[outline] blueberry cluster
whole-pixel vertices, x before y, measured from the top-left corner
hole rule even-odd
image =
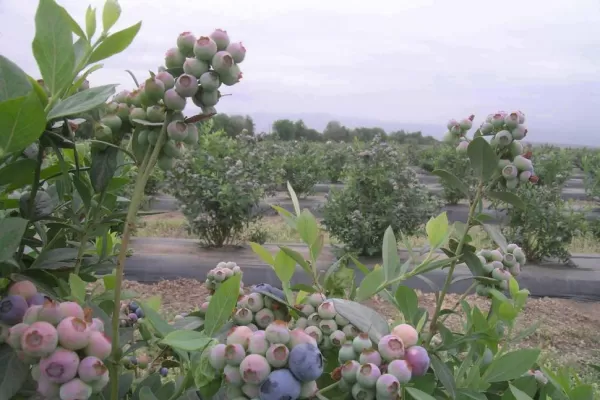
[[[482,296],[489,296],[489,290],[492,289],[508,290],[508,283],[511,277],[515,277],[519,275],[521,271],[521,267],[525,265],[526,261],[525,253],[517,244],[509,244],[504,252],[501,248],[494,250],[480,250],[477,255],[483,267],[484,277],[495,279],[495,282],[479,283],[476,289],[477,293]]]
[[[141,319],[144,318],[144,314],[143,309],[134,301],[127,303],[123,303],[121,307],[121,312],[122,314],[120,320],[120,327],[131,327]]]
[[[268,400],[313,398],[318,390],[316,381],[324,372],[324,360],[315,340],[301,329],[290,330],[286,322],[275,320],[263,330],[254,331],[247,326],[235,326],[228,334],[225,343],[215,345],[210,352],[209,360],[214,369],[222,373],[225,383],[224,389],[227,399],[255,399]]]
[[[84,309],[75,302],[56,302],[38,292],[34,284],[28,281],[21,281],[13,284],[8,290],[8,294],[0,303],[0,338],[15,350],[21,361],[32,366],[32,377],[37,383],[37,393],[44,398],[59,398],[63,400],[77,399],[84,400],[101,391],[109,381],[108,370],[103,361],[110,355],[112,347],[110,341],[104,334],[104,326],[102,320],[91,317],[91,309]]]
[[[224,282],[229,278],[235,275],[242,275],[242,271],[240,267],[234,262],[219,262],[216,267],[209,271],[206,278],[205,283],[206,288],[213,294],[216,289]],[[244,294],[243,293],[243,282],[240,282],[240,295]]]

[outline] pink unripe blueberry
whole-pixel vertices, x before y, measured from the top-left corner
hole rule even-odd
[[[351,384],[356,382],[357,375],[361,365],[358,361],[354,360],[349,360],[344,363],[341,367],[341,375],[344,380]]]
[[[106,359],[110,355],[112,348],[111,342],[105,334],[101,332],[94,331],[90,331],[89,338],[89,342],[87,346],[84,351],[87,356],[94,356],[102,360]]]
[[[209,356],[209,363],[214,369],[218,371],[222,371],[226,363],[225,356],[226,345],[219,343],[212,347]]]
[[[244,349],[248,348],[250,338],[253,334],[252,330],[246,326],[235,326],[229,330],[226,340],[226,344],[229,345],[233,344],[237,344],[241,345]]]
[[[41,359],[39,364],[40,364],[41,377],[43,377],[54,383],[64,383],[69,381],[76,376],[79,363],[79,356],[74,351],[58,348],[49,356]]]
[[[214,56],[211,63],[213,68],[220,76],[222,79],[225,74],[229,73],[229,71],[235,64],[232,57],[228,52],[224,51],[218,51]]]
[[[361,352],[359,358],[359,362],[362,364],[370,363],[379,366],[381,366],[382,362],[382,358],[380,354],[377,350],[373,349],[366,349]]]
[[[391,361],[395,359],[401,359],[404,355],[405,349],[403,341],[396,335],[390,334],[391,335],[386,335],[381,338],[378,344],[378,350],[382,357],[387,361]]]
[[[497,268],[492,271],[492,278],[502,281],[506,281],[510,279],[511,275],[508,271],[507,271],[503,269]]]
[[[184,73],[191,75],[197,78],[199,78],[204,74],[208,72],[210,68],[208,62],[200,60],[196,58],[187,58],[183,66]]]
[[[270,365],[274,368],[282,368],[287,364],[289,355],[289,351],[288,347],[282,344],[272,344],[267,350],[265,356]]]
[[[400,388],[400,383],[398,379],[394,376],[390,374],[384,374],[379,377],[376,383],[376,391],[377,395],[387,399],[398,399],[398,392]]]
[[[241,63],[244,61],[246,53],[246,49],[241,42],[233,42],[235,43],[231,43],[227,46],[226,51],[230,53],[233,58],[234,62],[237,64]]]
[[[448,130],[450,130],[455,126],[459,124],[455,119],[450,119],[452,120],[449,120],[446,126]]]
[[[236,83],[240,82],[243,77],[243,74],[240,68],[237,64],[233,64],[228,71],[220,74],[221,81],[224,85],[231,86],[235,85]]]
[[[511,275],[515,277],[519,275],[521,271],[521,268],[519,263],[516,263],[508,268],[509,271]]]
[[[177,111],[181,111],[185,108],[186,104],[186,99],[180,95],[178,93],[174,88],[165,91],[164,98],[164,103],[166,107],[172,110]]]
[[[520,181],[525,183],[529,181],[532,175],[532,172],[530,171],[522,171],[519,175],[519,179]]]
[[[264,308],[260,310],[255,314],[255,320],[256,324],[259,328],[264,329],[275,320],[275,316],[273,311],[269,309]]]
[[[21,281],[15,282],[9,287],[7,294],[10,295],[17,295],[22,297],[28,300],[32,297],[38,293],[35,285],[30,281],[25,280]]]
[[[518,168],[519,171],[532,171],[533,169],[532,161],[520,155],[515,157],[513,161],[514,165]]]
[[[511,131],[511,134],[514,140],[521,140],[525,138],[528,132],[525,126],[523,125],[519,125]]]
[[[323,302],[317,307],[317,311],[319,315],[322,319],[331,319],[335,318],[336,314],[335,306],[334,305],[333,301],[329,300]]]
[[[388,373],[396,377],[400,383],[406,383],[410,381],[412,375],[411,370],[406,360],[392,360],[387,366],[387,373]]]
[[[27,300],[22,296],[18,295],[9,295],[0,300],[0,322],[10,325],[14,325],[18,323],[22,322],[24,314],[28,308]]]
[[[225,361],[227,365],[239,366],[241,362],[244,358],[246,353],[245,352],[245,348],[241,344],[235,343],[237,344],[228,344],[225,349],[224,353]]]
[[[456,148],[457,152],[462,153],[466,153],[469,145],[469,142],[465,141],[460,141]]]
[[[190,32],[183,32],[179,34],[176,42],[177,46],[181,53],[187,56],[193,55],[194,46],[196,41],[196,37]]]
[[[60,385],[52,382],[48,379],[40,376],[40,378],[36,380],[37,384],[36,392],[44,399],[55,399],[59,398]]]
[[[321,293],[313,293],[308,296],[307,300],[310,305],[311,305],[316,309],[318,308],[320,304],[324,302],[327,298]]]
[[[405,348],[407,348],[416,345],[418,341],[418,333],[415,328],[408,324],[400,324],[393,328],[391,334],[395,336],[400,338]]]
[[[67,317],[73,317],[78,318],[83,320],[85,317],[83,308],[77,303],[75,302],[62,302],[59,306],[63,312],[64,316]]]
[[[264,356],[257,354],[250,354],[243,359],[239,368],[242,378],[244,382],[257,385],[266,380],[271,371],[271,366]]]
[[[107,385],[109,381],[109,374],[107,370],[104,374],[99,377],[100,378],[87,384],[92,388],[92,393],[98,393],[102,391]]]
[[[196,41],[194,45],[193,51],[196,58],[203,61],[211,61],[214,56],[218,52],[217,45],[213,39],[205,36],[200,36]]]
[[[85,400],[92,396],[92,388],[86,383],[79,379],[76,378],[60,386],[60,400]]]
[[[290,332],[287,326],[286,322],[280,320],[276,320],[267,326],[265,330],[266,338],[270,343],[276,343],[287,344],[290,340]]]
[[[192,97],[198,90],[198,83],[196,77],[192,75],[188,74],[182,74],[177,80],[175,85],[175,89],[180,96],[185,97]]]
[[[249,338],[248,351],[253,354],[258,354],[265,355],[269,347],[269,343],[266,337],[265,331],[261,330],[255,330]]]
[[[90,340],[90,331],[88,324],[82,319],[70,316],[64,319],[58,324],[57,329],[59,342],[62,347],[72,350],[79,350],[85,348],[88,344]]]
[[[187,130],[187,123],[180,121],[171,121],[167,126],[167,134],[169,139],[176,142],[180,142],[186,139],[188,133]]]
[[[302,329],[296,328],[298,329],[293,329],[290,333],[290,340],[289,345],[291,349],[299,345],[307,343],[311,343],[316,346],[317,344],[316,340],[308,334]]]
[[[166,51],[165,58],[165,66],[169,69],[177,68],[181,68],[184,63],[186,58],[184,54],[177,48],[172,48]]]
[[[318,326],[307,326],[309,327],[305,328],[305,332],[314,339],[317,343],[317,344],[321,344],[323,341],[323,333]]]
[[[47,322],[35,322],[24,331],[21,337],[21,347],[26,354],[33,357],[45,357],[54,351],[58,344],[58,334],[54,326]]]
[[[491,120],[492,121],[490,121],[494,128],[499,128],[503,126],[504,124],[504,117],[502,114],[498,113],[496,114],[494,114]]]
[[[23,323],[19,323],[9,328],[9,333],[6,342],[11,347],[16,350],[22,350],[21,343],[21,339],[23,334],[29,327],[29,325]]]
[[[233,365],[227,364],[224,368],[223,373],[224,379],[227,384],[236,386],[240,386],[244,383],[242,377],[240,370],[239,365]]]
[[[80,361],[78,368],[78,375],[80,379],[87,383],[90,383],[99,380],[102,376],[108,372],[108,370],[104,363],[99,359],[95,357],[86,357]]]
[[[362,364],[359,369],[357,376],[357,383],[361,385],[362,387],[371,389],[375,387],[377,381],[381,375],[381,372],[378,366],[373,364]]]
[[[252,312],[256,313],[262,309],[264,308],[264,303],[263,296],[259,293],[250,293],[246,298],[247,306]]]
[[[420,346],[412,346],[406,350],[405,355],[405,359],[407,363],[410,367],[412,372],[412,376],[416,377],[425,375],[429,367],[430,359],[426,349]]]
[[[170,73],[166,71],[161,71],[163,72],[159,72],[156,76],[156,79],[162,81],[165,89],[166,90],[173,88],[175,85],[175,79]]]
[[[226,30],[218,29],[214,31],[209,35],[211,39],[213,39],[217,46],[218,51],[219,50],[223,50],[227,48],[230,43],[230,39]]]

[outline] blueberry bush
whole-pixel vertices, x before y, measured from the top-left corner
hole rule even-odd
[[[301,197],[305,197],[314,193],[314,187],[324,176],[323,172],[322,153],[317,145],[306,140],[293,141],[280,143],[275,150],[279,150],[283,158],[283,169],[284,173],[283,177],[285,182],[289,182],[296,190],[297,195]]]

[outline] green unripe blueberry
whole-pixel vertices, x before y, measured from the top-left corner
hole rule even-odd
[[[157,141],[158,141],[159,133],[157,130],[151,130],[148,132],[147,139],[148,143],[151,145],[156,145]]]
[[[323,333],[318,326],[308,326],[304,331],[315,340],[318,344],[322,343],[323,337]]]
[[[491,274],[494,269],[494,267],[492,263],[485,263],[487,264],[483,264],[483,269],[486,275],[491,275]]]
[[[210,351],[208,359],[210,364],[214,369],[218,371],[222,371],[225,366],[225,353],[226,345],[219,343],[212,347]]]
[[[180,148],[181,145],[171,140],[167,140],[164,144],[162,150],[163,153],[167,156],[175,159],[179,159],[182,156]]]
[[[328,335],[332,334],[333,332],[337,330],[338,326],[337,325],[333,319],[324,319],[319,322],[319,327],[323,333],[323,334]]]
[[[181,111],[185,108],[186,104],[186,99],[180,95],[174,88],[166,90],[164,97],[164,103],[166,107],[172,110],[177,111]]]
[[[381,375],[381,371],[377,365],[367,363],[362,365],[361,366],[357,374],[357,383],[364,388],[372,389],[376,387],[375,386],[377,381]]]
[[[200,60],[196,58],[187,58],[183,66],[184,73],[191,75],[197,78],[199,78],[204,74],[208,72],[210,68],[208,62]]]
[[[511,190],[517,188],[519,183],[519,180],[515,178],[511,178],[513,179],[507,179],[505,182],[505,184],[506,188]]]
[[[509,287],[508,282],[507,280],[503,280],[498,283],[498,288],[503,291],[507,291]],[[509,274],[507,270],[507,274],[511,275]]]
[[[338,326],[339,327],[341,328],[349,324],[349,321],[344,317],[340,314],[336,314],[334,319]]]
[[[481,126],[480,128],[480,132],[484,135],[488,135],[492,133],[494,128],[492,124],[488,122],[484,122]]]
[[[228,35],[227,31],[221,29],[217,29],[214,31],[209,35],[211,39],[213,39],[217,46],[217,50],[222,50],[226,49],[229,45],[230,43],[230,39]]]
[[[492,116],[491,123],[494,128],[501,128],[504,124],[504,115],[497,113]]]
[[[498,250],[491,250],[490,253],[490,259],[493,261],[501,261],[503,260],[503,256],[501,252]]]
[[[172,114],[172,121],[184,121],[185,119],[185,117],[181,111],[174,111]]]
[[[504,254],[503,264],[507,267],[509,267],[517,263],[516,258],[513,254],[509,253],[505,253],[507,254]]]
[[[194,46],[196,41],[196,37],[192,33],[188,32],[182,32],[177,39],[177,46],[181,53],[187,56],[193,55]]]
[[[500,261],[492,261],[491,264],[494,270],[495,269],[502,269],[504,268],[504,264]]]
[[[464,118],[466,119],[462,119],[459,123],[459,125],[462,131],[467,131],[472,128],[472,120],[468,118]]]
[[[373,348],[373,344],[369,337],[370,336],[366,333],[360,333],[359,335],[354,338],[352,342],[355,352],[359,354],[363,352],[362,351],[366,350],[371,349]]]
[[[516,128],[519,123],[519,117],[517,113],[512,113],[508,115],[507,114],[504,120],[505,127],[510,130]]]
[[[521,248],[518,248],[514,250],[512,254],[516,257],[516,260],[520,263],[518,264],[524,265],[526,259],[525,254]]]
[[[162,170],[165,171],[169,171],[174,167],[175,163],[175,159],[166,155],[162,154],[164,155],[159,156],[157,163],[158,167]]]
[[[455,143],[457,139],[455,135],[453,133],[449,132],[445,133],[442,140],[446,143],[451,144]]]
[[[348,339],[351,340],[355,338],[360,332],[354,325],[350,324],[348,324],[342,328],[342,330]]]
[[[531,160],[530,160],[520,155],[515,157],[513,161],[514,165],[518,168],[519,171],[533,171],[533,166]]]
[[[130,115],[129,117],[132,122],[136,119],[141,120],[146,120],[147,116],[146,111],[142,108],[136,107],[131,110]]]
[[[213,39],[205,36],[200,36],[197,40],[194,45],[193,51],[196,58],[200,60],[210,62],[218,50],[217,45]]]
[[[243,74],[240,68],[237,64],[233,64],[226,73],[225,71],[219,75],[222,83],[228,86],[232,86],[239,82],[243,78]]]
[[[341,369],[341,373],[342,379],[351,384],[355,383],[357,375],[361,365],[360,363],[354,360],[350,360],[342,364]]]
[[[354,349],[353,345],[351,342],[347,342],[343,344],[338,353],[338,360],[340,363],[344,363],[351,360],[356,360],[358,359],[358,355]]]
[[[509,272],[503,269],[499,268],[495,268],[492,272],[492,278],[496,279],[500,281],[506,281],[510,279],[511,275]]]
[[[511,253],[511,255],[514,251],[514,250],[518,248],[518,245],[513,243],[507,245],[506,250],[507,253]]]
[[[527,130],[525,126],[521,125],[519,125],[511,131],[512,138],[515,140],[521,140],[525,138],[527,134]]]
[[[508,269],[511,274],[511,275],[515,277],[519,275],[521,271],[521,267],[519,263],[516,263],[514,264],[508,268]]]
[[[361,352],[359,356],[359,363],[364,364],[368,363],[373,364],[379,367],[382,363],[382,359],[381,355],[377,350],[373,349],[366,349]]]
[[[262,294],[258,293],[250,293],[246,299],[247,303],[247,307],[252,311],[256,313],[257,312],[264,308],[264,302]]]
[[[486,249],[482,249],[476,254],[482,256],[487,261],[492,261],[492,256],[491,251]]]
[[[314,307],[310,304],[301,304],[297,306],[299,307],[299,311],[303,313],[305,315],[310,316],[310,315],[315,313],[316,311],[315,307]]]
[[[320,305],[322,303],[326,300],[326,297],[321,293],[312,293],[307,297],[308,304],[312,305],[315,309],[316,310]]]
[[[94,135],[96,139],[101,141],[110,142],[112,141],[112,132],[111,128],[106,125],[102,124],[98,124],[95,128]]]
[[[532,175],[532,172],[530,171],[522,171],[519,175],[519,181],[524,183],[529,182],[530,179]]]
[[[199,78],[199,82],[203,89],[207,91],[216,91],[220,87],[221,83],[218,73],[214,71],[209,71],[202,74]]]
[[[147,98],[149,104],[156,104],[159,100],[163,99],[164,94],[165,90],[165,85],[162,80],[156,78],[156,77],[152,77],[147,79],[144,84],[144,88],[143,92]]]
[[[114,96],[113,101],[119,103],[126,103],[128,95],[130,94],[130,92],[126,90],[120,92]]]
[[[119,118],[124,119],[128,119],[129,117],[130,112],[130,108],[127,104],[123,103],[120,103],[117,107],[116,114]]]
[[[228,52],[224,51],[218,51],[212,59],[211,64],[213,68],[219,75],[222,79],[224,75],[228,74],[230,70],[235,64],[232,57]]]
[[[514,179],[516,178],[518,174],[518,170],[517,169],[514,165],[510,164],[505,166],[502,170],[502,175],[505,179],[510,180]]]
[[[180,96],[185,97],[191,97],[195,95],[198,90],[198,82],[196,78],[192,75],[188,74],[182,74],[177,80],[175,85],[175,89]]]
[[[288,361],[289,355],[289,351],[288,347],[282,344],[272,344],[267,350],[265,356],[270,365],[274,368],[281,368],[285,367]]]
[[[448,130],[450,130],[456,125],[458,125],[458,121],[455,120],[455,119],[450,119],[447,123],[447,125],[446,126]]]
[[[490,288],[489,287],[485,285],[480,284],[476,286],[476,293],[480,296],[484,297],[488,297],[490,292]]]
[[[313,313],[308,316],[307,321],[309,326],[318,326],[322,319],[320,315],[317,313]]]
[[[481,265],[485,265],[487,262],[486,258],[481,255],[478,254],[477,256],[481,264]]]
[[[165,65],[168,69],[181,68],[184,63],[186,58],[184,54],[177,48],[172,48],[166,51],[165,58]]]
[[[496,145],[502,148],[509,146],[513,139],[511,134],[509,131],[503,130],[495,134],[494,139],[493,139]]]
[[[162,81],[165,89],[166,90],[173,88],[175,85],[175,79],[170,73],[166,71],[161,71],[163,72],[159,72],[156,76],[156,79]]]
[[[185,143],[189,145],[194,145],[198,143],[199,135],[198,130],[195,124],[194,123],[190,123],[188,124],[187,125],[187,130],[188,134],[184,140],[184,144]]]
[[[467,151],[469,144],[469,142],[465,141],[460,141],[456,148],[457,152],[463,154],[465,154]]]
[[[375,392],[373,389],[369,389],[362,386],[358,383],[355,383],[352,387],[351,391],[353,400],[354,399],[367,400],[374,400],[376,397]]]
[[[331,300],[327,300],[320,304],[317,308],[317,312],[322,319],[332,319],[336,316],[336,311],[333,303]]]
[[[509,146],[509,150],[512,157],[515,157],[519,155],[522,155],[524,150],[523,146],[521,142],[517,140],[513,140]]]
[[[255,320],[256,324],[259,328],[264,329],[275,320],[275,317],[273,311],[269,309],[264,308],[260,310],[255,314]]]
[[[345,343],[346,339],[346,335],[340,330],[336,330],[331,333],[329,337],[333,346],[338,347],[340,347]]]
[[[165,119],[166,114],[165,109],[161,106],[157,105],[153,105],[153,106],[148,107],[146,111],[147,119],[148,121],[153,122],[163,122]]]
[[[215,105],[218,103],[220,96],[220,91],[213,91],[199,90],[193,98],[195,104],[200,107],[210,107]]]

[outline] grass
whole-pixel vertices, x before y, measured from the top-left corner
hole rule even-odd
[[[189,234],[185,217],[176,211],[163,214],[143,217],[139,220],[136,235],[140,237],[162,237],[196,239],[195,235]],[[302,240],[293,230],[286,225],[281,217],[267,217],[250,228],[245,236],[248,241],[253,230],[262,230],[266,231],[267,242],[286,243],[298,243]],[[590,234],[575,237],[569,247],[570,253],[600,253],[600,242]],[[496,247],[480,227],[476,227],[471,230],[474,246],[478,248]],[[414,247],[421,247],[427,244],[427,237],[423,234],[409,237],[410,244]],[[340,244],[337,240],[325,232],[325,244]]]

